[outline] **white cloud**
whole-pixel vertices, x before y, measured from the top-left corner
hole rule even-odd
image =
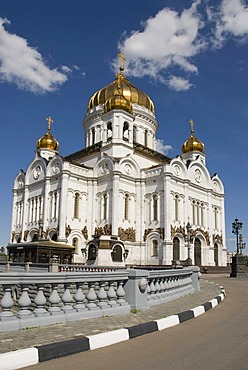
[[[162,154],[167,155],[169,150],[173,149],[172,148],[172,146],[164,144],[164,141],[160,139],[157,139],[156,141],[157,147],[156,151],[160,153],[164,153]]]
[[[248,36],[248,8],[245,4],[243,0],[222,0],[219,10],[216,15],[216,27],[215,34],[216,40],[219,44],[220,47],[225,40],[228,35],[232,35],[236,37],[243,38]]]
[[[184,91],[188,90],[193,86],[188,80],[181,77],[174,76],[170,76],[168,80],[167,81],[168,86],[172,89],[176,91]]]
[[[56,69],[50,69],[46,64],[41,54],[34,48],[28,45],[27,40],[15,34],[11,34],[5,30],[4,25],[10,24],[10,21],[6,19],[0,18],[0,81],[17,84],[18,88],[27,90],[32,92],[39,93],[54,91],[68,79],[65,72],[69,72],[64,65],[62,68],[63,73]]]
[[[198,73],[198,68],[192,61],[192,57],[198,54],[202,49],[206,47],[206,44],[200,36],[199,31],[204,25],[200,15],[197,11],[197,7],[201,1],[193,1],[192,5],[189,9],[185,9],[181,14],[168,8],[164,8],[153,17],[149,18],[146,22],[143,22],[144,28],[143,32],[135,31],[129,36],[125,37],[123,41],[119,43],[119,48],[125,55],[127,62],[127,74],[136,77],[148,76],[163,83],[167,83],[165,76],[168,70],[177,67],[186,73]],[[184,91],[186,85],[181,83],[182,88]],[[188,89],[192,84],[188,84]],[[178,91],[180,86],[178,82]]]

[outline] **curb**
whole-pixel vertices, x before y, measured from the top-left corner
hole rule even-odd
[[[30,348],[0,354],[0,370],[15,370],[32,365],[58,358],[104,347],[124,341],[143,335],[166,329],[197,317],[215,307],[224,300],[226,293],[223,287],[220,285],[221,293],[211,300],[203,304],[189,310],[164,318],[148,322],[125,328],[98,334],[83,337],[79,339],[73,339],[61,342]]]

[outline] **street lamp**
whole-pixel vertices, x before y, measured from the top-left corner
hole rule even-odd
[[[242,229],[243,223],[236,218],[232,224],[232,233],[236,235],[236,241],[237,253],[238,255],[241,251],[239,253],[239,235],[241,234],[240,232]]]
[[[239,246],[240,254],[242,254],[242,249],[245,249],[246,247],[246,243],[243,243],[243,236],[240,232],[239,239]]]
[[[190,244],[191,230],[191,226],[189,222],[189,220],[186,226],[187,233],[186,238],[188,250],[188,257],[186,261],[187,261],[187,265],[189,266],[192,265],[192,260],[190,256]]]

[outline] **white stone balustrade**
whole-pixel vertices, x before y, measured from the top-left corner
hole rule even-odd
[[[11,331],[36,326],[43,326],[55,323],[77,320],[85,318],[94,318],[111,314],[129,313],[132,308],[148,308],[192,293],[199,290],[199,268],[195,267],[183,268],[185,269],[157,270],[139,270],[133,269],[127,270],[123,269],[105,272],[101,271],[91,272],[60,272],[56,273],[44,272],[3,272],[0,276],[0,331]]]

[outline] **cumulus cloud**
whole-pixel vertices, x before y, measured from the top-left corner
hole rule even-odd
[[[189,90],[192,85],[187,79],[180,77],[174,76],[170,76],[168,80],[167,81],[168,86],[172,89],[176,91],[185,91]]]
[[[156,140],[157,148],[157,152],[162,153],[165,155],[167,155],[169,150],[173,149],[172,148],[172,146],[168,145],[165,144],[163,140],[159,139]]]
[[[143,23],[143,32],[133,31],[131,35],[125,37],[119,44],[119,48],[125,55],[127,62],[127,74],[136,77],[141,77],[148,76],[163,83],[167,83],[172,88],[176,87],[178,92],[181,86],[183,90],[187,89],[192,85],[182,78],[176,77],[168,80],[166,76],[166,72],[174,68],[178,68],[187,74],[199,72],[197,67],[191,59],[207,46],[204,40],[200,35],[199,31],[204,25],[201,15],[197,12],[197,7],[202,1],[198,0],[193,2],[190,8],[185,10],[181,13],[175,11],[168,8],[163,9]]]
[[[69,68],[65,66],[62,67],[60,72],[57,68],[53,69],[50,69],[45,62],[41,54],[33,47],[29,46],[27,40],[15,34],[11,34],[5,30],[4,25],[10,24],[10,20],[6,19],[0,18],[0,81],[17,84],[18,88],[27,90],[32,92],[39,93],[50,92],[55,90],[67,80],[66,73],[70,72]]]
[[[212,19],[216,19],[216,26],[215,33],[216,41],[221,47],[227,36],[232,35],[242,39],[247,38],[248,34],[248,8],[245,4],[243,0],[222,0],[221,4],[218,11],[214,16],[214,12],[213,8],[211,14],[212,15]]]

